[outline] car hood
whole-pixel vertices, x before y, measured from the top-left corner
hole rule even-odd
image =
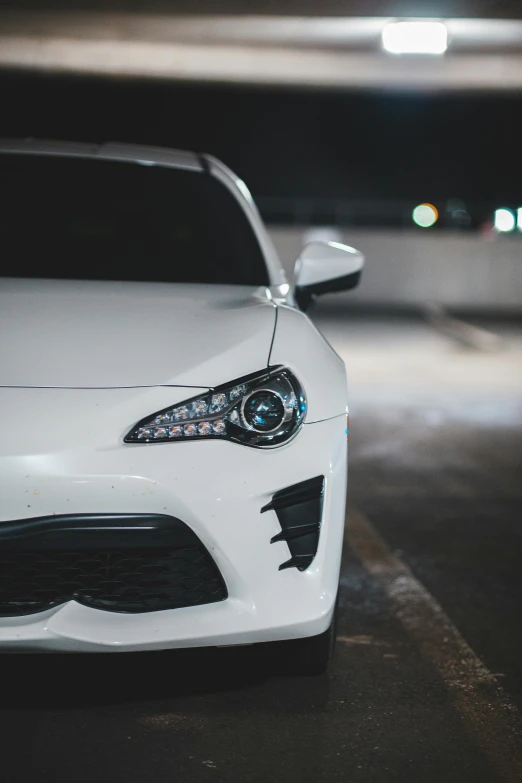
[[[275,308],[258,289],[236,286],[43,280],[11,278],[0,280],[0,386],[48,386],[90,388],[164,385],[210,387],[259,370],[267,365],[275,323]]]

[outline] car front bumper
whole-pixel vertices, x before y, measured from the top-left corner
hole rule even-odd
[[[98,610],[71,601],[43,612],[19,617],[0,617],[0,650],[69,651],[129,651],[216,645],[235,645],[311,636],[321,633],[330,625],[337,591],[344,524],[347,452],[344,415],[305,425],[295,439],[281,448],[261,450],[223,441],[210,441],[142,445],[100,444],[97,437],[34,440],[29,450],[22,439],[5,441],[0,458],[0,521],[8,522],[44,516],[72,514],[160,514],[179,518],[199,537],[220,570],[229,593],[226,600],[216,603],[137,614],[127,614]],[[307,570],[278,569],[290,557],[286,541],[270,542],[282,530],[275,511],[260,513],[276,491],[320,475],[325,477],[324,506],[317,554]]]

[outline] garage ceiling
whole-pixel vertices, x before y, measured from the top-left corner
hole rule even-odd
[[[32,10],[29,0],[22,0],[15,9],[0,12],[0,67],[206,82],[396,90],[407,91],[475,90],[518,91],[522,86],[522,18],[498,19],[499,10],[514,12],[516,3],[463,2],[422,4],[422,9],[441,12],[451,5],[453,10],[486,10],[487,5],[495,5],[497,18],[442,17],[448,30],[450,44],[446,56],[393,56],[382,51],[381,31],[396,16],[337,16],[341,3],[321,3],[321,12],[328,10],[331,15],[253,14],[201,14],[203,8],[212,6],[208,0],[198,5],[198,15],[178,13],[182,5],[161,4],[161,12],[148,3],[146,14],[139,9],[143,4],[113,2],[114,10],[82,10],[82,3],[67,3],[67,10],[58,10],[60,3],[55,1],[54,10]],[[373,3],[371,7],[402,12],[419,7],[420,3]],[[351,14],[365,4],[354,2],[346,4]],[[239,4],[230,1],[219,7],[231,10]],[[291,8],[292,4],[279,3],[280,11]],[[248,10],[258,10],[255,3],[249,3]],[[263,3],[265,12],[271,4]]]

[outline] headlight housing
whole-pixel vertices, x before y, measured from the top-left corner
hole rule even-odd
[[[287,441],[297,433],[304,421],[307,406],[303,391],[297,379],[288,369],[278,366],[234,381],[160,411],[142,420],[123,439],[127,443],[183,442],[188,440],[225,439],[255,447],[269,447],[279,445]]]

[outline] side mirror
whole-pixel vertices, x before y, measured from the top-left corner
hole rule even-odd
[[[315,296],[326,293],[352,289],[358,285],[364,264],[364,257],[361,252],[351,247],[335,242],[312,242],[304,247],[296,262],[294,273],[295,295],[297,303],[302,310],[306,309]]]

